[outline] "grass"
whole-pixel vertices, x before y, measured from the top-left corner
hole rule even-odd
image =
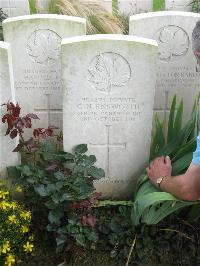
[[[30,14],[37,14],[38,12],[38,4],[37,0],[29,0],[29,6]]]
[[[161,11],[165,10],[165,0],[153,0],[153,11]]]
[[[90,1],[72,0],[51,0],[49,6],[49,13],[66,15],[82,17],[86,19],[87,23],[87,33],[90,34],[109,34],[107,33],[114,34],[112,33],[118,34],[122,34],[124,31],[124,25],[122,21],[116,15],[108,13],[105,7],[101,2],[97,1],[93,1],[89,0]]]

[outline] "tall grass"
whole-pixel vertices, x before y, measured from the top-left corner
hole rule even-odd
[[[38,1],[36,0],[29,0],[29,6],[30,14],[37,14],[39,12]]]
[[[165,10],[165,0],[153,0],[153,11],[161,11]]]
[[[85,18],[87,22],[87,34],[97,34],[101,33],[105,34],[110,33],[122,34],[125,27],[122,20],[116,15],[108,13],[104,5],[99,1],[90,0],[86,1],[76,0],[51,0],[49,6],[48,13],[59,14],[74,16],[77,16]]]

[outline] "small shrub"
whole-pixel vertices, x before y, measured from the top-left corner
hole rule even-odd
[[[93,155],[86,155],[87,149],[87,144],[81,144],[76,146],[73,153],[68,153],[56,148],[51,137],[55,137],[54,132],[55,126],[50,126],[46,129],[41,128],[33,129],[33,137],[26,140],[23,135],[25,129],[32,129],[32,119],[38,119],[37,115],[31,113],[21,117],[20,114],[21,109],[19,105],[11,102],[6,104],[6,111],[2,118],[2,122],[7,124],[7,128],[6,135],[13,139],[19,136],[20,141],[14,152],[22,151],[28,154],[30,159],[22,165],[8,168],[8,173],[15,185],[23,188],[25,201],[32,208],[33,214],[41,213],[48,222],[47,230],[55,233],[58,252],[63,250],[68,240],[71,229],[70,223],[74,221],[93,227],[95,226],[96,222],[95,218],[90,213],[91,206],[96,203],[99,197],[99,193],[94,193],[95,189],[92,182],[96,179],[99,179],[105,175],[103,170],[94,166],[97,158]],[[81,237],[78,233],[73,238],[81,245]],[[57,142],[61,141],[62,133],[57,136]],[[90,233],[87,237],[91,237]],[[37,218],[41,219],[41,216]]]

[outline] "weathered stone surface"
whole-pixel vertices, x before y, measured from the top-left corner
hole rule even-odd
[[[149,152],[152,118],[156,68],[157,52],[157,45],[155,41],[136,37],[116,35],[95,35],[93,36],[88,36],[64,39],[61,46],[62,60],[62,75],[64,91],[63,102],[63,117],[64,149],[69,152],[75,145],[87,142],[90,154],[95,154],[98,160],[98,166],[104,168],[106,173],[106,178],[94,183],[97,190],[103,193],[104,197],[115,198],[120,198],[132,195],[135,178],[148,159]]]
[[[62,95],[61,74],[60,51],[60,45],[62,37],[81,35],[85,34],[85,20],[81,18],[58,15],[32,15],[8,19],[6,19],[3,23],[4,36],[6,41],[11,43],[11,48],[13,60],[14,74],[14,79],[17,99],[22,107],[23,113],[37,113],[40,118],[40,120],[35,123],[35,126],[46,127],[50,124],[62,128]]]
[[[10,17],[20,16],[22,15],[26,15],[30,14],[29,7],[29,1],[27,0],[0,0],[0,8],[2,8],[4,12],[5,13]]]
[[[155,101],[155,110],[158,112],[165,113],[165,110],[169,108],[172,97],[176,92],[180,99],[183,98],[184,102],[184,118],[187,119],[191,112],[195,97],[200,90],[200,73],[196,73],[196,60],[192,51],[192,32],[198,20],[200,20],[200,14],[185,12],[169,12],[160,12],[136,15],[130,17],[130,35],[136,35],[148,38],[152,38],[158,41],[159,51],[158,55],[159,61],[158,65],[157,82]]]
[[[127,15],[131,15],[140,13],[149,12],[153,11],[153,0],[118,0],[118,8],[120,12],[125,14]],[[171,11],[191,11],[191,0],[165,0],[164,9],[164,10]],[[102,0],[109,9],[107,10],[112,11],[112,0]]]
[[[10,101],[14,102],[15,98],[14,91],[13,77],[12,68],[12,64],[10,52],[9,44],[4,42],[0,42],[0,105],[1,117],[0,121],[2,119],[2,115],[5,111],[5,107],[2,107],[1,105]],[[15,147],[16,147],[18,139],[10,140],[9,136],[5,136],[6,129],[7,129],[5,125],[1,122],[0,123],[0,177],[4,176],[6,171],[6,167],[9,166],[15,165],[19,163],[19,158],[18,153],[14,153],[12,152]]]
[[[170,10],[183,11],[191,11],[191,2],[193,1],[189,0],[165,0],[165,10],[169,10],[170,12]]]

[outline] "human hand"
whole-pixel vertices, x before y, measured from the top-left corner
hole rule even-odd
[[[171,161],[169,157],[169,156],[164,157],[164,156],[157,158],[150,163],[149,167],[146,168],[146,171],[150,181],[153,185],[157,186],[156,182],[159,177],[164,176],[171,177],[172,171],[172,166]]]

